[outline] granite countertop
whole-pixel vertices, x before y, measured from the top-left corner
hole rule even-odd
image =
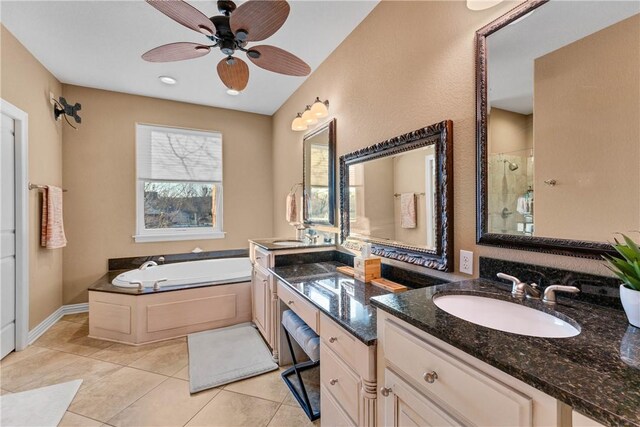
[[[558,304],[551,310],[538,301],[515,301],[510,294],[510,287],[484,279],[476,279],[376,297],[371,300],[372,305],[393,315],[571,406],[578,411],[606,425],[640,426],[640,329],[629,325],[622,311],[572,300],[559,294]],[[487,295],[525,305],[549,312],[555,311],[576,321],[581,326],[581,334],[570,338],[541,338],[517,335],[487,328],[462,320],[437,308],[431,298],[439,292]]]
[[[287,284],[358,339],[367,345],[371,345],[375,343],[377,337],[376,328],[376,310],[370,303],[370,297],[383,295],[390,292],[371,284],[367,284],[336,271],[337,267],[346,265],[335,261],[273,267],[272,272],[279,279]]]
[[[271,251],[316,248],[332,248],[336,246],[335,243],[327,243],[321,242],[313,244],[302,241],[298,241],[293,238],[271,238],[269,239],[250,239],[249,241],[267,250]],[[278,244],[275,242],[281,242]]]
[[[234,281],[228,280],[223,281],[220,283],[213,282],[197,284],[193,284],[161,287],[159,290],[155,290],[151,287],[146,287],[141,291],[136,288],[119,287],[112,284],[112,281],[120,274],[130,270],[115,270],[113,271],[109,271],[91,285],[88,289],[88,291],[93,291],[115,293],[133,295],[142,295],[153,294],[190,289],[201,287],[206,287],[220,285],[227,285],[237,283],[242,283],[250,281],[250,278],[241,278]]]

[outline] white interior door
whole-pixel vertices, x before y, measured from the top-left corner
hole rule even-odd
[[[1,194],[0,201],[0,289],[0,359],[15,349],[16,337],[16,226],[15,203],[15,139],[14,120],[2,113],[0,148],[0,190]]]

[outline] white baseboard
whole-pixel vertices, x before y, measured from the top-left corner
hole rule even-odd
[[[89,303],[81,303],[77,304],[65,305],[60,307],[29,332],[28,337],[28,344],[30,345],[34,342],[66,314],[73,314],[87,312],[89,311]]]

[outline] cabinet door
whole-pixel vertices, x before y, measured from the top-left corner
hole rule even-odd
[[[451,416],[426,397],[420,393],[390,370],[385,368],[383,387],[390,389],[388,396],[381,396],[379,402],[384,406],[384,413],[383,420],[384,426],[402,427],[413,426],[417,427],[438,426],[459,426],[461,424]]]
[[[269,340],[270,334],[268,329],[269,323],[270,294],[269,289],[268,274],[264,273],[260,268],[254,267],[254,272],[252,280],[253,320],[259,330],[266,339]]]

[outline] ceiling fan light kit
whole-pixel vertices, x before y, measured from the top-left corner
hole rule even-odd
[[[269,71],[292,76],[308,76],[311,71],[309,65],[295,55],[274,46],[263,45],[248,47],[248,43],[265,40],[279,30],[288,18],[290,10],[288,2],[284,0],[249,0],[237,7],[232,0],[218,0],[217,5],[221,14],[209,18],[197,9],[182,0],[145,0],[152,6],[162,13],[184,26],[207,36],[207,44],[184,42],[170,43],[150,50],[142,55],[142,59],[151,62],[167,62],[198,58],[207,54],[214,48],[218,48],[226,56],[217,66],[218,75],[229,91],[240,92],[246,88],[249,78],[249,70],[246,62],[235,56],[236,52],[244,52],[249,60],[259,67]]]
[[[312,105],[307,105],[303,113],[297,113],[297,115],[292,122],[291,129],[294,131],[306,131],[309,127],[317,124],[319,120],[328,116],[329,100],[321,101],[319,97],[317,97]]]

